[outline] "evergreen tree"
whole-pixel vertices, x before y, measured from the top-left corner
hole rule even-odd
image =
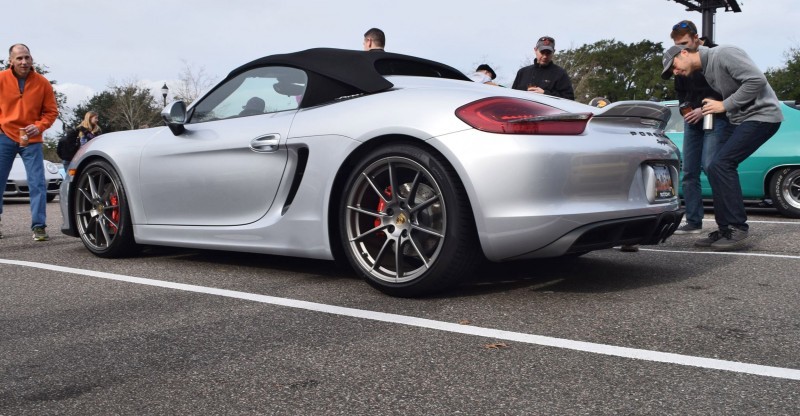
[[[800,100],[800,48],[794,47],[785,53],[786,59],[786,67],[775,69],[767,69],[766,76],[770,84],[775,91],[779,99],[784,100],[792,100],[796,101]]]

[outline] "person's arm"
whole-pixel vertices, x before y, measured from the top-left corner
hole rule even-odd
[[[521,68],[517,73],[513,83],[512,85],[512,89],[521,90],[525,91],[526,89],[527,91],[527,83],[525,79],[525,77],[523,73],[525,68]]]
[[[684,121],[690,124],[695,124],[702,120],[703,115],[702,106],[699,106],[690,99],[689,91],[694,82],[691,77],[681,76],[675,76],[675,88],[679,103],[689,102],[693,110],[683,115]]]
[[[566,72],[567,71],[562,70],[560,76],[557,78],[552,90],[546,94],[550,95],[560,97],[568,99],[573,100],[575,99],[574,92],[570,79]]]
[[[744,51],[738,48],[727,48],[726,53],[721,61],[725,69],[730,76],[740,84],[739,88],[731,95],[723,100],[723,105],[726,111],[743,107],[754,102],[758,97],[761,92],[768,84],[766,77]]]
[[[53,88],[51,84],[45,79],[44,81],[46,85],[44,89],[41,115],[40,119],[33,123],[39,131],[39,134],[43,134],[44,131],[51,127],[57,118],[58,114],[58,109]]]

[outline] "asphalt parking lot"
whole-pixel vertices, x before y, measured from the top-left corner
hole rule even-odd
[[[388,298],[330,262],[273,256],[148,247],[139,257],[111,260],[93,257],[77,239],[61,235],[58,203],[48,204],[50,242],[36,243],[30,238],[27,200],[6,201],[1,223],[6,237],[0,241],[0,415],[41,414],[230,414],[341,415],[720,414],[796,415],[800,406],[800,220],[787,219],[770,210],[749,211],[752,236],[747,251],[717,254],[693,248],[694,236],[674,236],[666,243],[633,253],[605,250],[574,259],[495,265],[481,269],[474,280],[445,295],[424,299]],[[707,212],[705,226],[712,227],[714,218]]]

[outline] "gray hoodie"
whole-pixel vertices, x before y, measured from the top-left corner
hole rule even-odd
[[[723,104],[730,122],[734,124],[740,124],[745,121],[754,121],[775,123],[783,121],[783,117],[776,94],[767,81],[765,76],[743,50],[734,46],[720,45],[714,48],[699,48],[701,62],[704,75],[709,85],[723,96]]]

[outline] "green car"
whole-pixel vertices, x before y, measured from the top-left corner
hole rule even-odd
[[[749,202],[763,202],[774,207],[784,216],[800,219],[800,103],[793,101],[785,101],[780,104],[784,117],[779,131],[753,154],[740,164],[738,170],[744,199]],[[683,138],[683,117],[679,114],[678,101],[665,101],[665,105],[671,109],[672,116],[666,128],[666,135],[682,150]],[[712,192],[705,173],[701,173],[702,194],[704,199],[712,199]]]

